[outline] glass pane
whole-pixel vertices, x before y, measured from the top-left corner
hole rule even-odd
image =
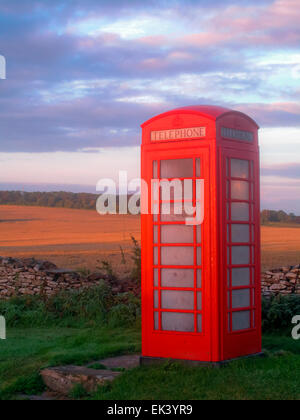
[[[233,246],[232,249],[232,265],[246,265],[250,264],[250,247],[242,246]]]
[[[156,310],[159,306],[159,297],[158,293],[159,293],[158,291],[154,291],[154,307]]]
[[[182,204],[184,203],[164,203],[162,204],[161,205],[161,221],[164,222],[180,222],[180,221],[184,222],[186,218],[190,217],[192,216],[185,211],[193,211],[193,207],[191,202],[190,206],[188,203]]]
[[[201,161],[198,157],[196,160],[196,177],[201,177]]]
[[[249,177],[249,161],[245,160],[235,159],[231,159],[231,177],[234,178],[244,178],[248,179]]]
[[[154,328],[155,330],[159,330],[159,314],[158,312],[154,312]]]
[[[194,248],[192,247],[162,247],[161,250],[161,264],[164,265],[173,265],[178,266],[185,265],[189,266],[189,265],[193,266],[194,264]]]
[[[231,220],[234,221],[249,221],[249,204],[245,203],[232,203],[231,206]]]
[[[194,292],[192,291],[178,291],[162,290],[161,295],[161,301],[162,309],[169,309],[190,310],[194,310]]]
[[[250,225],[234,224],[232,226],[232,242],[239,243],[249,243],[250,241]]]
[[[199,292],[197,294],[197,310],[202,311],[202,294],[203,293]]]
[[[202,332],[202,315],[198,315],[197,318],[197,328],[198,332]]]
[[[232,327],[233,331],[237,331],[242,330],[249,329],[251,325],[250,322],[251,311],[244,311],[242,312],[234,312],[232,315]]]
[[[201,289],[202,287],[202,270],[197,270],[197,288]]]
[[[233,268],[232,271],[232,287],[235,287],[246,286],[250,285],[250,269],[248,268]]]
[[[199,265],[199,267],[202,263],[202,247],[197,247],[197,265]]]
[[[226,183],[226,198],[229,199],[230,199],[230,183],[228,180]]]
[[[156,247],[154,247],[154,265],[158,265],[158,248]]]
[[[193,176],[193,160],[191,159],[178,159],[176,160],[162,160],[161,163],[161,172],[160,177],[161,179],[166,178],[192,178]]]
[[[158,166],[157,161],[153,161],[153,179],[158,179]]]
[[[199,245],[202,241],[202,226],[200,226],[198,225],[196,229],[197,229],[197,242]]]
[[[178,243],[188,243],[192,244],[194,241],[193,232],[194,234],[193,228],[192,226],[178,225],[162,225],[161,228],[161,243],[167,243],[171,244]]]
[[[192,200],[193,197],[192,180],[188,183],[186,184],[181,181],[182,180],[163,181],[164,180],[160,181],[160,196],[162,201],[169,201],[173,200],[178,201],[182,201],[184,196],[186,196],[186,199]]]
[[[159,280],[158,269],[154,269],[154,287],[158,287],[159,285]]]
[[[153,229],[153,238],[154,244],[157,244],[158,242],[158,226],[154,226]]]
[[[234,309],[241,308],[245,308],[250,307],[250,289],[246,289],[244,290],[233,290],[232,293],[232,308]]]
[[[231,181],[231,198],[237,200],[249,200],[249,183],[245,181]]]
[[[179,313],[163,312],[162,315],[162,330],[169,331],[190,332],[194,332],[194,316],[193,314],[185,313]]]
[[[161,287],[177,287],[194,288],[194,270],[192,269],[162,269],[161,272]]]

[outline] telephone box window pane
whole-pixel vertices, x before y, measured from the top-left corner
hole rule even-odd
[[[157,309],[158,309],[159,304],[159,300],[158,291],[154,291],[154,308]]]
[[[154,238],[153,237],[154,244],[157,244],[158,242],[158,226],[154,226],[153,230],[153,234]]]
[[[159,330],[159,314],[158,312],[154,312],[154,328],[155,330]]]
[[[226,184],[226,195],[227,199],[230,199],[230,181],[227,181]]]
[[[235,243],[249,243],[250,241],[250,227],[249,225],[237,224],[232,224],[232,242]]]
[[[231,177],[234,178],[243,178],[248,179],[249,177],[249,161],[245,160],[235,159],[231,159]]]
[[[250,247],[242,246],[233,246],[232,249],[232,265],[246,265],[250,264]]]
[[[194,248],[192,247],[178,247],[174,246],[176,247],[162,247],[161,250],[161,261],[162,265],[168,265],[173,266],[171,265],[179,266],[183,265],[192,266],[194,265]]]
[[[158,165],[157,161],[153,161],[153,179],[158,179]]]
[[[248,201],[249,199],[249,182],[243,181],[231,181],[231,198],[237,200],[243,200]]]
[[[199,267],[202,263],[202,247],[197,247],[197,264]]]
[[[197,310],[202,311],[202,294],[203,293],[199,292],[197,294]]]
[[[197,288],[201,289],[202,287],[202,270],[197,270]]]
[[[154,269],[154,287],[158,287],[159,283],[159,280],[158,269]]]
[[[194,270],[192,269],[162,269],[161,272],[161,287],[173,287],[194,288]]]
[[[185,313],[163,312],[162,313],[162,330],[167,331],[190,332],[194,332],[194,314]]]
[[[192,291],[178,291],[162,290],[161,295],[161,303],[162,309],[168,309],[189,310],[193,310],[194,308],[194,292]]]
[[[200,332],[204,331],[202,329],[202,315],[198,315],[197,318],[197,326],[198,332],[202,333]]]
[[[197,242],[199,245],[202,241],[202,226],[200,226],[198,225],[196,229],[197,229]]]
[[[232,271],[232,287],[250,286],[250,269],[248,268],[233,268]]]
[[[192,226],[178,225],[162,225],[161,228],[161,243],[166,244],[164,243],[175,244],[175,243],[192,244],[194,241],[194,233],[193,228]]]
[[[201,177],[201,161],[198,157],[196,160],[196,177],[199,177],[197,178]]]
[[[249,221],[249,204],[245,203],[232,203],[231,206],[231,217],[232,221]]]
[[[193,200],[193,184],[192,180],[187,180],[190,182],[184,182],[180,180],[176,179],[177,180],[168,181],[160,180],[160,196],[162,201],[166,201],[168,202],[172,200],[178,201],[182,201],[183,197],[187,200]]]
[[[154,247],[154,265],[158,265],[158,248],[156,247]]]
[[[192,178],[193,176],[193,159],[178,159],[174,160],[162,160],[161,163],[161,172],[160,177],[161,179],[165,178],[169,179],[170,178]]]
[[[182,203],[163,203],[161,206],[161,221],[164,222],[180,222],[180,221],[184,222],[186,219],[191,217],[191,213],[193,216],[193,208],[192,204],[185,203],[185,205]],[[186,209],[189,213],[185,212]]]
[[[245,330],[250,328],[251,326],[250,320],[251,312],[249,311],[243,311],[241,312],[234,312],[232,315],[232,327],[233,331]]]
[[[232,308],[234,309],[241,308],[245,308],[250,307],[250,289],[246,289],[244,290],[233,290],[232,293]]]

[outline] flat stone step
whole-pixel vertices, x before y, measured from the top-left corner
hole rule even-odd
[[[46,369],[41,372],[41,375],[45,384],[50,391],[66,396],[69,395],[76,385],[80,385],[88,392],[95,392],[99,386],[102,386],[109,382],[111,382],[118,377],[122,373],[108,370],[97,370],[84,367],[72,366],[65,366],[63,367],[59,367]]]
[[[109,369],[126,369],[126,370],[135,368],[139,366],[140,364],[140,355],[124,355],[126,356],[121,356],[117,357],[109,358],[99,361],[98,363],[103,365]]]

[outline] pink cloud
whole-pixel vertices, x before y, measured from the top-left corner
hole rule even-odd
[[[162,36],[145,36],[147,37],[142,37],[138,39],[137,38],[137,42],[147,45],[152,46],[160,46],[166,43],[167,42],[166,37]]]
[[[226,8],[220,13],[208,19],[205,24],[205,32],[197,33],[183,37],[180,41],[187,45],[201,47],[221,44],[232,43],[251,45],[282,45],[286,44],[295,45],[300,42],[300,29],[299,25],[300,19],[300,15],[299,0],[276,0],[272,5],[264,6],[255,5],[247,7],[237,6],[230,6]]]

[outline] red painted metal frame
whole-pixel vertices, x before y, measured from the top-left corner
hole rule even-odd
[[[142,167],[142,178],[146,180],[150,187],[153,176],[153,161],[157,161],[158,171],[160,160],[193,158],[193,176],[195,193],[196,170],[195,165],[195,158],[201,158],[201,179],[205,179],[205,219],[202,227],[201,244],[197,242],[197,233],[194,227],[194,242],[188,244],[176,243],[169,244],[161,243],[160,229],[161,225],[185,224],[181,222],[161,222],[159,214],[155,222],[151,214],[142,214],[142,347],[143,356],[216,362],[261,352],[260,244],[259,209],[259,174],[258,127],[254,121],[244,114],[218,107],[190,107],[171,111],[156,117],[143,124]],[[253,163],[253,172],[247,181],[252,186],[249,190],[249,200],[244,200],[245,204],[250,202],[254,212],[248,215],[255,231],[254,236],[250,230],[250,243],[233,244],[227,237],[227,225],[235,222],[227,218],[227,208],[226,183],[233,179],[226,172],[226,161],[233,158],[247,160]],[[154,247],[161,248],[161,246],[187,246],[194,247],[194,266],[170,266],[179,269],[189,268],[194,270],[194,288],[162,287],[160,278],[161,268],[169,268],[161,265],[160,252],[158,252],[158,264],[154,266]],[[250,246],[251,283],[249,286],[232,288],[231,281],[228,289],[227,271],[231,267],[227,260],[227,249],[231,250],[232,245]],[[151,131],[193,127],[206,127],[207,138],[176,141],[167,141],[151,143]],[[194,291],[194,310],[161,309],[161,290]],[[161,312],[194,313],[194,332],[162,331]],[[256,319],[251,316],[251,329],[239,331],[232,331],[232,320],[228,329],[228,314],[242,310],[252,311]],[[251,292],[250,308],[232,308],[232,297],[228,308],[228,291],[245,289],[255,290],[255,298]],[[221,126],[249,131],[255,135],[253,143],[221,138]],[[202,249],[202,264],[197,265],[197,247]],[[202,283],[199,289],[197,281],[197,270],[202,270]],[[202,292],[202,310],[197,308],[197,295]],[[197,316],[202,314],[202,332],[197,329]],[[159,313],[159,322],[157,331],[154,324],[154,313]],[[154,291],[158,291],[158,307],[154,308]],[[158,230],[158,244],[154,243],[154,225]],[[158,270],[158,285],[154,286],[154,269]],[[149,213],[151,204],[151,192],[149,187],[148,195]],[[162,201],[160,196],[158,202],[160,206]],[[247,221],[238,224],[249,224]],[[252,201],[252,187],[254,194]]]

